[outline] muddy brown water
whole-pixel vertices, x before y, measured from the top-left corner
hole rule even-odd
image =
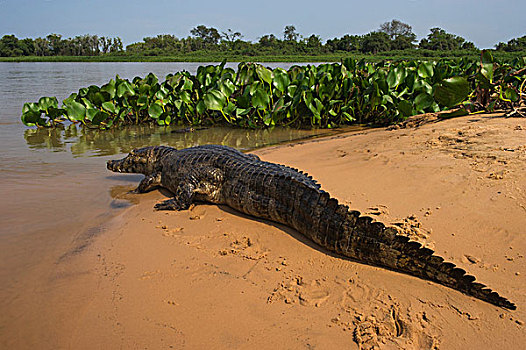
[[[100,85],[117,75],[129,79],[153,72],[161,79],[168,73],[185,69],[194,73],[200,64],[196,63],[0,63],[0,296],[0,334],[8,322],[22,323],[38,310],[27,310],[27,299],[44,287],[51,272],[66,256],[80,252],[96,237],[104,233],[104,223],[141,197],[126,195],[143,176],[137,175],[119,175],[108,172],[105,166],[106,161],[120,156],[135,147],[162,144],[180,148],[203,144],[224,144],[243,150],[325,134],[328,131],[278,128],[271,130],[247,130],[227,128],[214,128],[185,133],[175,132],[176,128],[140,126],[102,132],[77,128],[73,125],[57,129],[38,129],[25,127],[19,119],[23,103],[37,101],[42,96],[56,96],[60,101],[80,88],[93,84]],[[268,65],[288,68],[290,63]]]

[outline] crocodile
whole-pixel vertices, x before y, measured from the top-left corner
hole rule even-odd
[[[290,167],[260,160],[259,156],[244,153],[233,148],[219,145],[204,145],[182,149],[162,146],[152,146],[132,150],[124,159],[107,161],[107,169],[116,172],[145,174],[134,193],[143,193],[161,187],[173,192],[173,197],[155,205],[156,210],[186,210],[195,201],[202,201],[225,205],[246,214],[280,223],[295,229],[325,249],[357,262],[385,268],[435,282],[500,307],[515,310],[516,305],[477,281],[464,270],[436,255],[434,251],[400,234],[396,228],[387,226],[344,205],[321,189],[321,185],[308,174]]]

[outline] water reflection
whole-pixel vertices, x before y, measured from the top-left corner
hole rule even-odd
[[[138,186],[134,185],[120,185],[112,186],[110,190],[110,195],[113,199],[110,204],[111,209],[118,209],[128,207],[134,204],[138,204],[139,198],[136,193],[131,192]]]
[[[163,144],[178,148],[183,148],[206,144],[218,144],[227,145],[242,150],[247,150],[273,144],[341,132],[343,130],[332,130],[318,129],[302,130],[280,127],[270,129],[254,130],[226,127],[216,127],[184,132],[183,128],[171,126],[163,127],[151,125],[137,125],[124,128],[101,131],[71,124],[67,126],[61,126],[54,129],[45,128],[25,129],[24,138],[31,149],[46,149],[56,152],[70,151],[75,156],[105,156],[129,152],[132,148]]]

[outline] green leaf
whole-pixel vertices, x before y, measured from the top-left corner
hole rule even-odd
[[[157,119],[162,115],[164,111],[161,105],[160,105],[156,103],[152,103],[149,108],[148,111],[149,116],[153,119]]]
[[[261,65],[257,65],[256,68],[256,72],[259,78],[263,81],[270,85],[271,83],[272,85],[272,71],[266,68]]]
[[[487,79],[489,83],[492,83],[494,74],[494,68],[493,63],[482,63],[481,66],[480,73]]]
[[[426,81],[422,79],[418,80],[416,80],[413,87],[413,92],[416,93],[424,92],[430,94],[433,92],[433,87]]]
[[[406,69],[401,67],[397,67],[390,70],[387,76],[387,84],[388,84],[390,88],[394,88],[398,86],[405,78],[407,74]]]
[[[413,115],[414,114],[413,107],[412,103],[406,100],[403,100],[399,102],[397,108],[401,113],[404,117],[408,117]]]
[[[150,94],[151,86],[148,84],[143,84],[139,86],[138,87],[138,93],[141,95],[148,95]],[[152,93],[155,94],[155,92]]]
[[[481,63],[484,64],[489,64],[489,63],[493,64],[494,62],[493,56],[489,50],[482,50],[481,55]]]
[[[39,100],[38,105],[41,111],[46,111],[51,107],[58,108],[58,102],[56,98],[57,97],[41,97]]]
[[[110,101],[102,103],[102,108],[107,111],[113,114],[116,114],[116,109],[114,103]]]
[[[417,71],[419,76],[424,79],[433,76],[433,64],[430,62],[423,62],[418,66],[418,70]]]
[[[220,83],[219,88],[223,94],[227,97],[229,97],[234,93],[235,89],[235,85],[229,80],[226,80]]]
[[[41,110],[38,103],[24,103],[22,111],[23,114],[28,112],[30,111],[35,112],[39,112],[37,113],[41,114]]]
[[[519,96],[516,90],[513,89],[509,87],[506,87],[504,90],[504,99],[507,100],[514,102],[518,101],[519,100]],[[501,98],[502,100],[502,95]]]
[[[415,110],[418,111],[425,112],[425,110],[431,106],[434,102],[434,100],[432,96],[426,93],[421,93],[415,98],[414,102]]]
[[[99,92],[94,92],[96,93],[92,93],[88,94],[88,98],[91,102],[97,106],[101,106],[104,101],[105,103],[106,99],[105,100],[104,95]]]
[[[86,98],[81,98],[81,100],[85,107],[89,109],[90,108],[95,108],[95,106],[91,101]]]
[[[286,90],[290,83],[290,80],[286,71],[280,68],[276,68],[273,72],[273,84],[276,89],[283,93]]]
[[[32,111],[33,110],[29,110],[22,114],[21,119],[23,123],[27,126],[42,125],[42,126],[46,124],[44,119],[42,117],[40,112]]]
[[[76,93],[72,93],[69,97],[63,100],[63,104],[65,105],[69,103],[71,101],[75,101],[78,96]]]
[[[251,110],[250,108],[245,108],[247,109],[241,108],[236,108],[236,115],[239,116],[243,116],[248,114]]]
[[[452,107],[464,101],[468,96],[470,92],[470,88],[468,80],[464,77],[453,77],[448,79],[443,80],[440,84],[436,86],[434,93],[434,99],[441,105],[447,107]]]
[[[292,84],[287,87],[287,95],[291,98],[293,98],[298,90],[298,86],[296,85],[292,85]]]
[[[54,120],[64,115],[65,111],[64,109],[60,108],[56,108],[51,106],[51,107],[48,108],[47,115],[50,119]]]
[[[205,94],[203,98],[204,102],[205,105],[207,109],[212,110],[220,111],[225,107],[226,103],[226,96],[219,90],[211,90]]]
[[[65,104],[65,109],[69,118],[78,121],[83,121],[86,116],[86,107],[82,104],[78,102],[74,101],[69,101],[69,102],[66,106]]]
[[[202,115],[204,114],[206,110],[206,106],[203,100],[201,100],[197,103],[196,108],[196,110],[198,115]]]
[[[260,88],[256,90],[252,97],[252,101],[251,102],[253,107],[267,109],[268,106],[270,102],[270,99],[268,94],[262,85]]]
[[[114,99],[116,93],[115,82],[112,78],[109,83],[102,86],[100,90],[101,92],[105,92],[109,94],[110,99]]]
[[[229,102],[224,110],[224,113],[227,115],[233,115],[236,110],[236,105],[234,103],[230,102]]]
[[[180,99],[186,103],[188,104],[191,103],[191,94],[186,91],[181,91],[179,94]]]
[[[117,90],[116,92],[118,97],[122,98],[124,96],[131,96],[135,95],[135,92],[132,84],[131,84],[127,81],[123,81],[117,86]]]
[[[137,106],[143,107],[148,105],[148,96],[145,95],[141,95],[137,100]],[[104,103],[103,106],[104,108]]]
[[[100,111],[99,109],[91,108],[87,108],[86,111],[86,119],[90,121],[94,121],[93,120],[97,113],[101,112]]]
[[[167,93],[164,91],[160,90],[155,93],[154,97],[159,100],[165,100],[167,97]]]
[[[104,122],[110,117],[109,114],[106,113],[102,111],[98,110],[96,114],[94,115],[92,119],[92,123],[95,125],[99,125],[103,122]],[[108,127],[110,126],[112,125],[108,125]]]
[[[185,90],[192,90],[193,86],[193,81],[187,78],[184,78],[184,83],[182,89]]]
[[[283,97],[279,99],[274,103],[273,109],[273,113],[278,113],[282,111],[285,105]]]

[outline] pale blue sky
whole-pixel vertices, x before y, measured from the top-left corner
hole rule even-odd
[[[451,33],[462,36],[481,48],[490,48],[499,42],[526,35],[526,0],[381,0],[373,1],[327,0],[322,1],[300,0],[281,1],[271,0],[258,1],[208,0],[193,1],[163,0],[0,0],[0,35],[13,34],[20,38],[45,36],[50,33],[57,33],[67,37],[85,34],[94,34],[108,36],[120,36],[125,44],[141,41],[143,37],[161,34],[172,34],[182,38],[188,36],[190,29],[200,24],[214,27],[222,31],[230,28],[243,34],[245,40],[257,41],[260,36],[272,33],[281,38],[284,25],[293,24],[302,35],[318,34],[325,40],[347,34],[363,34],[377,29],[382,23],[395,19],[410,24],[419,39],[426,36],[432,27],[440,27]]]

